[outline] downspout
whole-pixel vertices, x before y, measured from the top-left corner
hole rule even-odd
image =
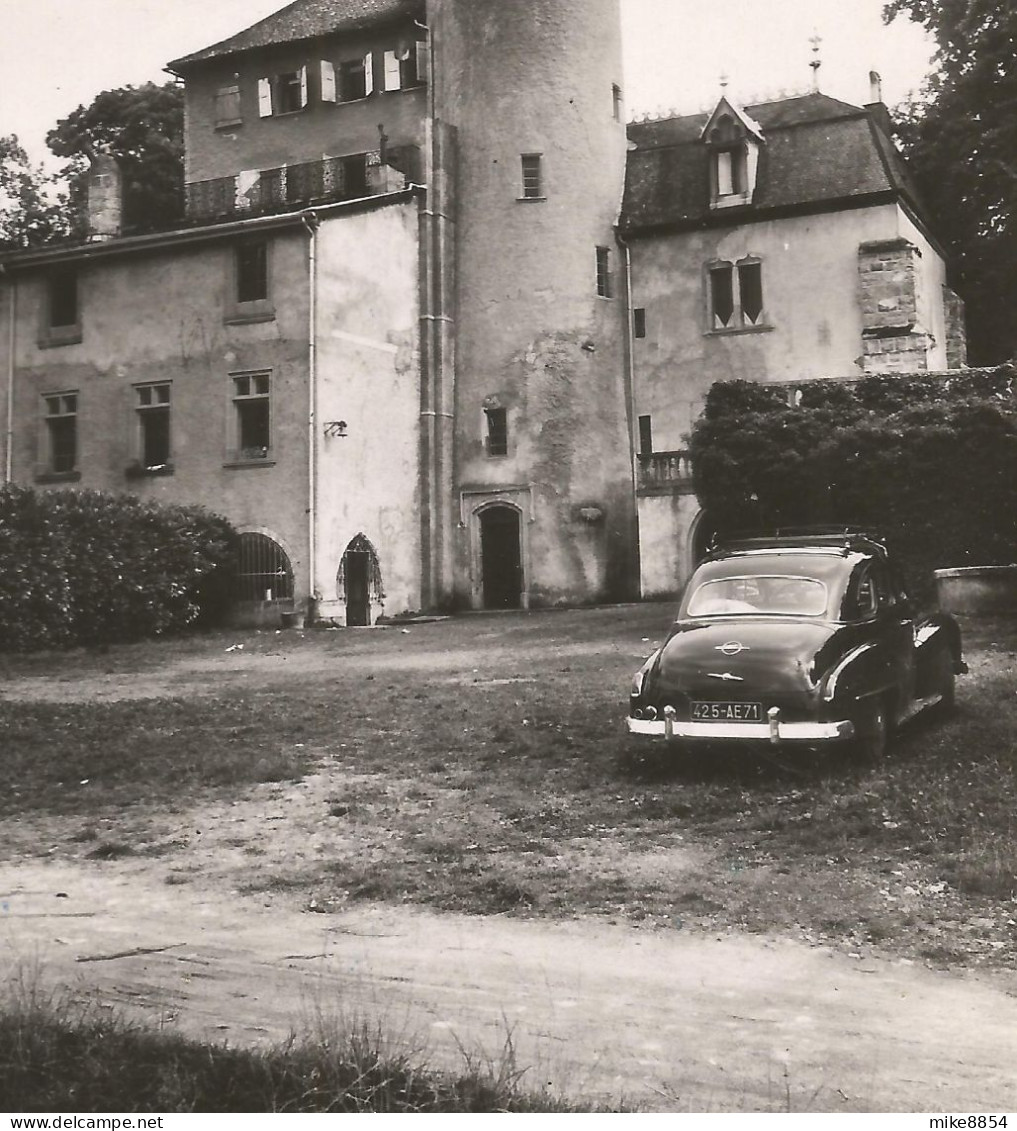
[[[317,239],[319,220],[317,215],[312,209],[301,213],[301,220],[308,235],[308,426],[308,478],[307,482],[308,498],[307,508],[308,524],[308,597],[306,623],[312,624],[316,617],[317,598],[316,587],[316,536],[318,479],[317,470]]]
[[[14,424],[14,385],[16,352],[15,348],[16,338],[17,289],[16,280],[10,276],[5,266],[0,265],[0,274],[7,277],[10,292],[9,309],[9,328],[5,428],[5,456],[3,485],[7,486],[12,481]]]
[[[421,422],[423,434],[423,513],[425,526],[422,531],[422,595],[426,607],[437,608],[444,597],[445,570],[444,565],[446,530],[443,496],[445,462],[449,456],[443,433],[443,422],[448,416],[441,392],[444,366],[449,363],[444,347],[443,326],[446,316],[443,302],[444,242],[443,186],[439,187],[438,136],[436,78],[436,52],[433,28],[433,12],[429,12],[426,25],[415,19],[415,25],[426,34],[428,65],[427,115],[425,137],[425,206],[421,216],[423,237],[421,241],[423,252],[421,335],[423,341],[421,383]]]
[[[631,247],[624,237],[616,232],[616,238],[624,252],[625,296],[625,323],[624,336],[626,381],[625,386],[625,404],[629,441],[630,485],[635,526],[634,564],[638,599],[642,599],[641,568],[641,558],[639,533],[638,484],[636,468],[635,381],[634,315]]]

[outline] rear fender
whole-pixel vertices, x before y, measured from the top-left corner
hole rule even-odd
[[[919,696],[926,695],[935,690],[934,684],[938,676],[937,663],[939,655],[945,650],[950,654],[955,675],[967,672],[967,666],[962,659],[960,630],[955,621],[939,614],[915,625],[915,634],[917,687]]]
[[[823,679],[821,697],[824,704],[848,698],[859,698],[860,694],[871,693],[877,689],[870,678],[867,682],[863,677],[872,671],[876,657],[877,645],[871,641],[852,648],[835,664]],[[864,687],[864,692],[857,691],[858,687]],[[865,687],[866,682],[870,685]]]

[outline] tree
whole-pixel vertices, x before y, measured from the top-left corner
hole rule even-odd
[[[967,303],[970,363],[993,365],[1012,358],[1017,350],[1017,324],[1012,316],[1017,295],[1017,7],[994,0],[892,0],[883,8],[886,23],[903,14],[920,24],[935,38],[937,71],[929,81],[921,99],[904,109],[899,134],[920,194],[930,212],[935,229],[953,258],[957,288]]]
[[[173,81],[160,85],[149,83],[139,87],[129,86],[100,93],[88,107],[80,106],[56,125],[45,138],[54,155],[71,159],[65,172],[71,183],[71,197],[78,210],[85,207],[85,184],[90,158],[104,152],[116,157],[123,177],[123,224],[126,231],[137,232],[160,230],[177,224],[183,215],[183,91]]]
[[[945,376],[931,374],[870,376],[851,384],[827,381],[804,383],[794,404],[789,404],[786,389],[745,381],[718,382],[711,387],[702,416],[695,423],[690,440],[696,492],[715,529],[724,532],[826,523],[853,523],[876,528],[894,541],[916,594],[927,594],[933,568],[1009,563],[1017,559],[1017,370],[1008,364],[993,371],[960,370]]]
[[[0,248],[22,249],[41,245],[70,234],[67,200],[56,191],[56,178],[46,174],[42,168],[32,165],[17,135],[0,136]]]

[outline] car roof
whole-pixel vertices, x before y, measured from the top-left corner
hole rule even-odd
[[[772,553],[785,551],[800,552],[812,551],[838,554],[845,556],[852,551],[885,557],[887,553],[884,539],[874,532],[850,527],[832,528],[809,528],[776,532],[770,535],[734,536],[716,545],[711,551],[708,558],[753,551]]]

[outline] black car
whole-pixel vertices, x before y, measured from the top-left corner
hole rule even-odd
[[[812,747],[851,741],[870,759],[882,755],[892,729],[928,706],[953,704],[955,676],[965,671],[957,622],[942,612],[919,614],[906,594],[896,564],[879,537],[843,528],[839,531],[745,539],[713,551],[696,569],[684,592],[676,622],[666,640],[635,675],[627,724],[630,735],[680,744],[720,742]]]

